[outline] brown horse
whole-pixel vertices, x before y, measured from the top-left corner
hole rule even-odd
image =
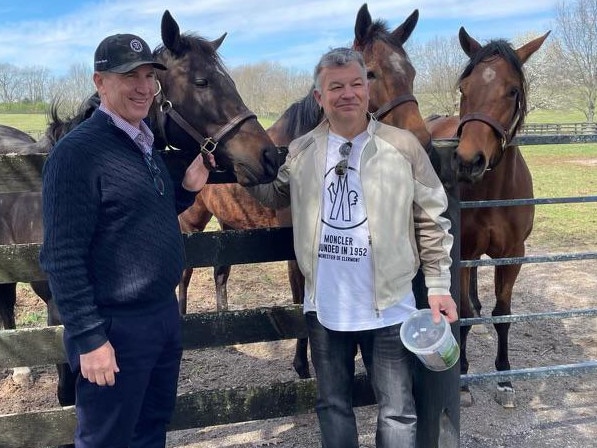
[[[527,115],[526,83],[522,66],[540,47],[550,32],[514,50],[505,40],[496,40],[482,46],[461,28],[459,34],[460,44],[470,60],[458,81],[461,93],[460,117],[439,118],[427,122],[433,138],[459,137],[459,143],[452,157],[452,166],[460,183],[460,200],[467,201],[516,199],[534,197],[531,174],[518,147],[510,144]],[[485,254],[492,258],[521,257],[525,254],[525,241],[533,228],[534,206],[519,206],[465,209],[461,210],[461,259],[476,260]],[[495,268],[495,285],[496,303],[491,315],[498,316],[510,314],[513,287],[522,265],[502,265]],[[498,337],[498,346],[495,366],[498,371],[509,370],[508,345],[509,323],[494,324]],[[472,268],[462,268],[460,278],[461,302],[461,318],[472,317],[475,313],[469,288],[471,275],[476,274]],[[498,401],[505,407],[514,407],[514,389],[510,381],[498,383]],[[467,337],[471,326],[461,326],[461,374],[467,374],[469,365],[466,355]],[[461,400],[462,405],[472,405],[472,397],[468,388],[464,388]]]
[[[224,37],[212,42],[191,34],[181,34],[178,25],[167,10],[162,17],[161,30],[163,45],[153,52],[157,60],[167,66],[168,70],[157,74],[162,90],[157,97],[157,107],[152,110],[150,126],[156,137],[156,145],[179,147],[176,168],[196,157],[198,147],[214,154],[218,167],[234,173],[239,183],[249,185],[271,181],[276,175],[279,163],[278,151],[252,112],[247,108],[218,57],[217,51]],[[18,193],[14,198],[14,207],[21,204],[20,210],[28,211],[18,223],[14,218],[13,207],[0,207],[0,223],[10,222],[11,232],[3,230],[2,235],[17,235],[14,229],[19,230],[18,236],[8,241],[2,240],[0,244],[41,243],[41,193]],[[56,107],[52,108],[51,122],[46,133],[47,146],[42,150],[24,144],[18,153],[49,152],[51,144],[91,114],[98,106],[98,97],[92,97],[82,106],[77,115],[68,119],[60,119]],[[61,405],[74,405],[74,378],[67,365],[63,365],[59,370],[58,398]],[[5,284],[0,289],[0,314],[6,327],[14,326],[14,284]],[[47,282],[36,282],[46,286],[40,297],[50,306],[52,302]],[[48,311],[48,324],[55,325],[60,323],[55,315]],[[29,201],[27,207],[22,207],[24,201]]]
[[[377,119],[396,126],[411,130],[419,139],[423,146],[430,150],[431,136],[426,127],[413,94],[413,85],[416,72],[403,47],[417,24],[418,14],[417,9],[399,26],[390,32],[383,21],[373,21],[365,3],[358,11],[355,26],[354,48],[362,52],[367,66],[367,73],[370,84],[370,111]],[[185,232],[202,231],[213,215],[217,218],[223,229],[245,229],[278,225],[291,226],[290,209],[283,210],[274,215],[272,211],[263,207],[241,188],[234,184],[211,184],[205,186],[192,206],[180,215],[181,227]],[[292,105],[267,131],[276,145],[285,146],[295,138],[314,128],[322,118],[321,111],[314,99],[311,90],[305,97]],[[218,311],[227,308],[226,284],[230,271],[230,266],[216,266],[214,270]],[[310,377],[307,355],[307,339],[298,339],[293,365],[300,378]],[[293,303],[302,304],[304,281],[295,261],[289,261],[289,274]],[[179,299],[182,312],[186,312],[187,290],[192,272],[190,268],[184,274],[179,287]]]
[[[276,211],[265,207],[256,200],[242,187],[237,184],[207,184],[196,197],[194,204],[178,216],[183,233],[203,231],[211,218],[215,216],[223,230],[234,230],[284,226],[292,226],[289,208]],[[276,145],[284,148],[295,138],[314,128],[322,118],[322,113],[314,98],[311,90],[304,98],[292,104],[274,124],[266,131]],[[216,306],[218,311],[228,310],[227,283],[231,269],[230,265],[214,266],[214,277],[216,289]],[[288,274],[294,304],[302,304],[304,280],[295,261],[291,259],[288,263]],[[310,378],[310,373],[307,358],[307,339],[298,339],[293,365],[300,378]],[[187,310],[188,287],[193,271],[191,267],[184,271],[178,290],[179,306],[181,314],[185,314]]]

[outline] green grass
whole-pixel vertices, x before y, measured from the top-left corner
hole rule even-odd
[[[35,138],[39,138],[45,131],[48,124],[46,114],[14,114],[0,113],[0,124],[10,126],[30,134]]]
[[[264,128],[265,129],[269,128],[276,120],[275,119],[265,118],[259,118],[258,120],[260,123]]]
[[[586,118],[582,112],[574,110],[532,110],[527,116],[525,120],[526,123],[570,123],[585,122]]]
[[[28,327],[37,327],[45,325],[46,321],[46,312],[41,312],[33,311],[26,314],[21,318],[17,322],[17,328]]]
[[[48,124],[46,114],[22,114],[0,113],[0,124],[10,126],[29,133],[41,135],[45,130]],[[274,123],[275,119],[263,118],[258,118],[261,125],[266,129]]]
[[[522,151],[533,176],[535,198],[542,198],[584,196],[597,196],[597,144],[569,144],[567,145],[547,145],[522,147]],[[597,250],[597,203],[536,205],[534,229],[528,242],[551,248],[566,249],[573,247],[579,250]]]

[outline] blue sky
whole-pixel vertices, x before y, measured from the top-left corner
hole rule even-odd
[[[116,33],[134,33],[144,38],[153,49],[160,41],[160,20],[165,9],[169,10],[179,24],[182,31],[191,31],[205,38],[215,39],[227,31],[227,36],[219,51],[228,68],[265,61],[275,62],[288,68],[311,71],[321,54],[332,47],[351,44],[357,11],[365,1],[359,0],[103,0],[44,0],[4,1],[0,5],[0,63],[9,63],[19,67],[42,66],[59,76],[67,72],[72,64],[85,63],[91,68],[95,47],[105,36]],[[482,42],[492,38],[510,39],[529,33],[537,35],[554,28],[555,0],[377,0],[366,2],[373,19],[385,19],[392,30],[416,9],[420,9],[419,21],[410,39],[423,42],[438,36],[456,36],[460,26],[464,26],[471,36]]]

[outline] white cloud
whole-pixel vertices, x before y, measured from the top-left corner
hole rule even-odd
[[[92,62],[94,47],[107,35],[119,32],[129,32],[141,35],[153,47],[160,43],[160,22],[163,11],[167,8],[178,22],[182,31],[191,31],[213,40],[228,31],[228,36],[220,51],[230,66],[270,59],[284,65],[310,69],[318,57],[331,46],[350,44],[357,11],[364,2],[360,0],[329,1],[311,0],[215,0],[207,1],[173,0],[146,0],[142,2],[129,0],[79,1],[70,12],[58,17],[53,17],[46,0],[28,1],[28,7],[47,8],[47,19],[28,20],[24,17],[17,21],[0,21],[0,63],[10,63],[19,66],[44,66],[56,73],[65,73],[72,64]],[[419,24],[413,35],[427,38],[447,31],[443,28],[425,30],[425,21],[440,19],[450,26],[449,32],[457,33],[458,23],[474,30],[474,24],[481,20],[512,18],[513,31],[521,26],[516,17],[526,17],[526,23],[531,23],[536,12],[553,10],[553,2],[542,0],[504,0],[490,3],[485,0],[426,0],[410,1],[383,0],[367,4],[374,19],[384,18],[392,28],[400,24],[415,8],[420,10]],[[503,26],[496,26],[496,37],[504,37],[506,33]],[[7,15],[14,14],[14,9],[6,11]],[[529,31],[534,28],[525,28],[519,32]]]

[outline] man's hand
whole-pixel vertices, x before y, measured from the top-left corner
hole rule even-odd
[[[200,153],[187,168],[182,184],[186,190],[196,192],[202,189],[208,178],[209,174],[209,170],[205,165],[203,159],[203,155]],[[207,161],[212,168],[216,166],[214,157],[211,153],[207,155]]]
[[[116,363],[115,352],[109,341],[94,350],[85,354],[80,355],[80,366],[82,376],[92,383],[96,383],[99,387],[107,385],[112,386],[115,384],[115,373],[119,373],[119,368]]]
[[[450,295],[432,295],[428,297],[428,301],[432,314],[433,321],[436,323],[439,323],[441,318],[441,314],[445,315],[449,323],[455,322],[458,319],[457,308],[456,304]]]

